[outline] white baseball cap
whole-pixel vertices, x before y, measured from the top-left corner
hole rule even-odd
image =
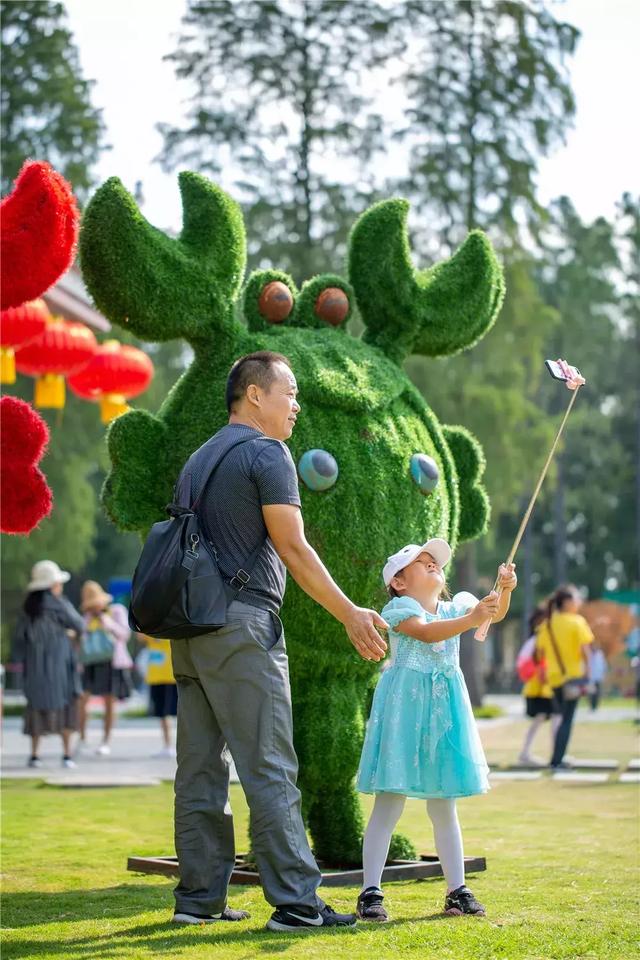
[[[27,592],[49,589],[57,583],[65,583],[69,581],[71,576],[69,572],[61,570],[56,562],[48,560],[43,560],[36,563],[31,570],[31,580],[27,587]]]
[[[442,538],[432,538],[422,545],[409,544],[388,558],[382,573],[384,584],[388,587],[393,577],[417,558],[422,552],[428,552],[442,568],[451,560],[451,549],[448,543]]]

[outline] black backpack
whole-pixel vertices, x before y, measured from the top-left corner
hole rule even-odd
[[[129,624],[132,630],[160,639],[185,639],[214,631],[225,625],[228,605],[250,581],[251,572],[265,541],[261,542],[246,562],[227,584],[219,569],[215,547],[209,538],[196,510],[219,465],[234,448],[252,438],[247,437],[228,448],[210,470],[195,501],[190,507],[175,502],[166,506],[170,519],[153,524],[146,540],[133,576],[129,614]]]

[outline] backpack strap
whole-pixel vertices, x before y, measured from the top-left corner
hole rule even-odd
[[[253,568],[268,538],[266,535],[258,544],[254,550],[244,563],[235,573],[227,585],[230,589],[229,602],[232,602],[250,581]],[[197,509],[219,466],[231,451],[242,444],[252,440],[272,440],[267,437],[245,437],[231,445],[211,468],[205,479],[199,494],[191,507],[191,511],[198,516]]]
[[[547,624],[550,638],[556,659],[558,663],[563,676],[566,678],[566,669],[554,635],[551,624],[551,618],[550,616]]]

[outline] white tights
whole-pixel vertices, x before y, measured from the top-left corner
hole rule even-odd
[[[404,795],[389,793],[378,793],[375,799],[374,807],[365,832],[363,843],[363,889],[370,887],[380,887],[382,874],[387,857],[393,831],[403,811],[406,799]],[[432,822],[436,849],[448,887],[448,892],[464,885],[464,859],[462,838],[454,799],[427,799],[426,804],[427,812]]]

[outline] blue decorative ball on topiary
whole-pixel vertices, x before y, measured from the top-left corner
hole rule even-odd
[[[298,464],[298,474],[307,487],[314,491],[323,491],[329,489],[336,483],[338,476],[338,465],[334,457],[326,451],[321,449],[313,449],[304,453]]]
[[[434,460],[425,454],[415,454],[411,457],[410,470],[412,478],[420,490],[425,495],[430,495],[435,489],[439,480],[439,470]]]

